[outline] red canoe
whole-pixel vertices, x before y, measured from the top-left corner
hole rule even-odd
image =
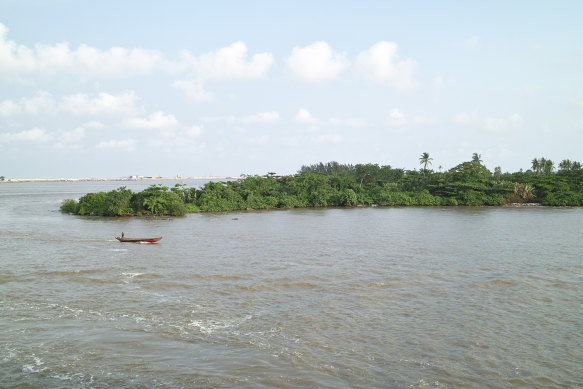
[[[133,238],[121,237],[117,237],[115,238],[121,242],[145,243],[154,243],[159,241],[163,238],[160,236],[161,237],[149,238]]]

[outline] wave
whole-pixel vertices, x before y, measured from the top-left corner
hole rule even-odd
[[[153,282],[141,285],[143,289],[161,290],[181,288],[182,289],[192,289],[196,287],[194,284],[175,281],[166,281],[168,282],[161,281]]]
[[[47,276],[58,275],[77,275],[94,274],[101,273],[105,271],[105,269],[77,269],[75,270],[57,270],[53,271],[43,272],[43,275],[49,275]]]
[[[235,288],[239,290],[252,291],[278,290],[287,289],[309,289],[316,288],[320,285],[314,283],[302,281],[296,282],[285,282],[283,283],[277,282],[266,284],[244,285],[240,285]]]
[[[229,320],[192,320],[189,324],[188,322],[188,327],[194,328],[198,328],[200,332],[206,335],[210,335],[217,331],[226,330],[226,329],[235,328],[240,326],[247,321],[252,319],[254,317],[251,315],[247,315],[242,318]]]
[[[474,288],[481,288],[502,287],[511,287],[518,286],[523,284],[523,282],[515,280],[501,279],[496,279],[492,280],[478,282],[473,282],[469,284],[469,287]]]
[[[129,272],[125,273],[121,273],[120,276],[121,276],[132,279],[136,277],[144,276],[146,274],[144,273],[132,273]]]

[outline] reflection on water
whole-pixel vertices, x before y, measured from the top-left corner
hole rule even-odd
[[[583,337],[581,299],[583,288],[582,209],[423,208],[376,208],[289,210],[219,214],[194,214],[181,218],[87,218],[60,214],[58,207],[63,198],[77,198],[88,192],[116,189],[120,182],[102,183],[29,183],[0,185],[0,354],[0,386],[51,387],[259,387],[571,387],[583,384]],[[165,236],[158,244],[122,244],[113,239],[123,231],[129,236]]]

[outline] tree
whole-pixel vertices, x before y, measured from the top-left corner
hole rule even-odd
[[[362,188],[363,183],[366,185],[375,182],[380,171],[380,167],[376,164],[357,164],[355,167],[355,173],[359,181],[359,187]]]
[[[475,153],[473,153],[472,158],[472,162],[479,163],[477,164],[481,164],[484,161],[481,158],[481,154]]]
[[[134,213],[131,206],[132,191],[123,186],[116,190],[112,190],[106,194],[105,201],[104,216],[114,216],[129,215]]]
[[[160,185],[152,185],[140,193],[136,198],[140,210],[153,215],[164,215],[181,216],[185,215],[187,211],[184,200],[178,192],[180,191],[177,187],[175,191],[169,191],[168,187]]]
[[[423,169],[426,170],[428,165],[433,164],[430,162],[434,159],[432,158],[430,158],[429,153],[425,152],[424,152],[419,159],[420,163],[420,164],[424,166]]]
[[[357,205],[358,201],[358,198],[356,194],[353,189],[346,189],[342,195],[341,200],[341,205],[348,206],[353,206]]]
[[[73,199],[66,199],[62,201],[60,208],[62,212],[74,214],[78,214],[79,212],[79,205],[77,201]]]
[[[559,167],[561,170],[565,170],[568,171],[572,169],[573,164],[569,159],[565,159],[559,163]]]
[[[532,165],[532,170],[537,173],[540,173],[541,168],[541,164],[539,160],[540,159],[535,158],[531,161]]]
[[[551,174],[554,170],[554,164],[552,160],[544,160],[544,163],[542,167],[544,173],[547,174]]]

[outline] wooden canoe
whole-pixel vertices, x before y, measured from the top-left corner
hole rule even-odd
[[[121,242],[143,243],[154,243],[159,241],[163,238],[160,236],[161,237],[149,238],[136,238],[120,237],[116,237],[117,240]]]

